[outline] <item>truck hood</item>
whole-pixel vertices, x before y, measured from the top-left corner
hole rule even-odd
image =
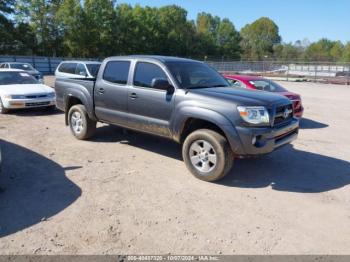
[[[0,85],[0,94],[15,95],[28,95],[33,94],[48,93],[55,92],[52,88],[42,84],[15,84],[11,85]]]
[[[215,88],[207,88],[193,89],[189,90],[190,93],[212,97],[215,97],[221,99],[229,100],[237,104],[246,105],[255,105],[268,106],[275,103],[279,102],[283,102],[288,103],[289,99],[281,95],[262,91],[246,89],[231,87],[217,87],[219,88],[213,87]]]

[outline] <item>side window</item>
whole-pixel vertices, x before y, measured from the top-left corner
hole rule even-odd
[[[127,83],[130,65],[130,61],[110,61],[112,62],[108,62],[105,68],[103,75],[103,79],[109,82],[115,83],[117,84],[126,85]]]
[[[10,64],[6,64],[5,63],[4,68],[10,68],[9,65]]]
[[[67,66],[67,73],[74,74],[75,74],[75,72],[77,64],[75,63],[68,63]]]
[[[230,84],[231,86],[241,88],[246,88],[246,85],[240,81],[239,80],[231,79],[227,79],[227,80]]]
[[[0,64],[0,68],[4,68],[4,64]]]
[[[245,84],[238,80],[237,80],[234,85],[235,86],[241,88],[246,88]]]
[[[85,67],[83,64],[79,63],[79,65],[78,63],[75,70],[75,74],[77,75],[86,76],[87,74]]]
[[[143,62],[138,62],[136,66],[133,83],[135,86],[146,87],[151,87],[152,80],[155,78],[160,78],[167,79],[167,76],[163,70],[157,65],[151,63]]]
[[[231,86],[235,86],[235,85],[237,81],[232,79],[227,79],[229,78],[225,79],[228,81]]]
[[[77,64],[75,63],[62,63],[58,70],[60,72],[72,74],[75,74],[75,72]]]
[[[65,63],[63,63],[59,66],[58,71],[61,72],[66,73],[67,64]]]

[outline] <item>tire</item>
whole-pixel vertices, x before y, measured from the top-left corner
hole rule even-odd
[[[68,119],[70,128],[72,133],[77,139],[81,140],[85,140],[92,137],[94,134],[96,130],[96,121],[91,120],[88,115],[86,109],[84,105],[78,104],[80,105],[75,105],[71,107],[68,113]]]
[[[212,182],[221,179],[229,172],[232,167],[234,158],[232,151],[225,137],[215,131],[207,129],[201,129],[196,131],[195,131],[187,136],[183,144],[182,151],[183,158],[186,165],[190,172],[197,178],[208,182]]]
[[[5,114],[9,112],[9,110],[4,107],[2,101],[0,97],[0,114]]]

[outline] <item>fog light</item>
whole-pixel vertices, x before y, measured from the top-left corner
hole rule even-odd
[[[22,102],[18,102],[12,101],[8,103],[12,106],[19,107],[24,107],[24,103]]]
[[[255,145],[255,144],[257,140],[258,139],[254,136],[252,139],[252,144]]]

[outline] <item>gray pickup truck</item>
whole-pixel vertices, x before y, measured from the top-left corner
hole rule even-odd
[[[95,79],[56,79],[55,86],[56,91],[57,107],[65,112],[65,123],[70,126],[72,134],[79,139],[87,139],[94,135],[97,121],[103,122],[168,138],[182,144],[182,153],[185,164],[194,176],[205,181],[215,181],[225,176],[231,168],[235,158],[260,155],[268,153],[296,139],[298,133],[299,121],[293,117],[292,104],[286,97],[262,91],[248,90],[230,87],[228,82],[216,71],[204,63],[198,61],[173,57],[157,56],[127,56],[108,58],[104,60]]]

